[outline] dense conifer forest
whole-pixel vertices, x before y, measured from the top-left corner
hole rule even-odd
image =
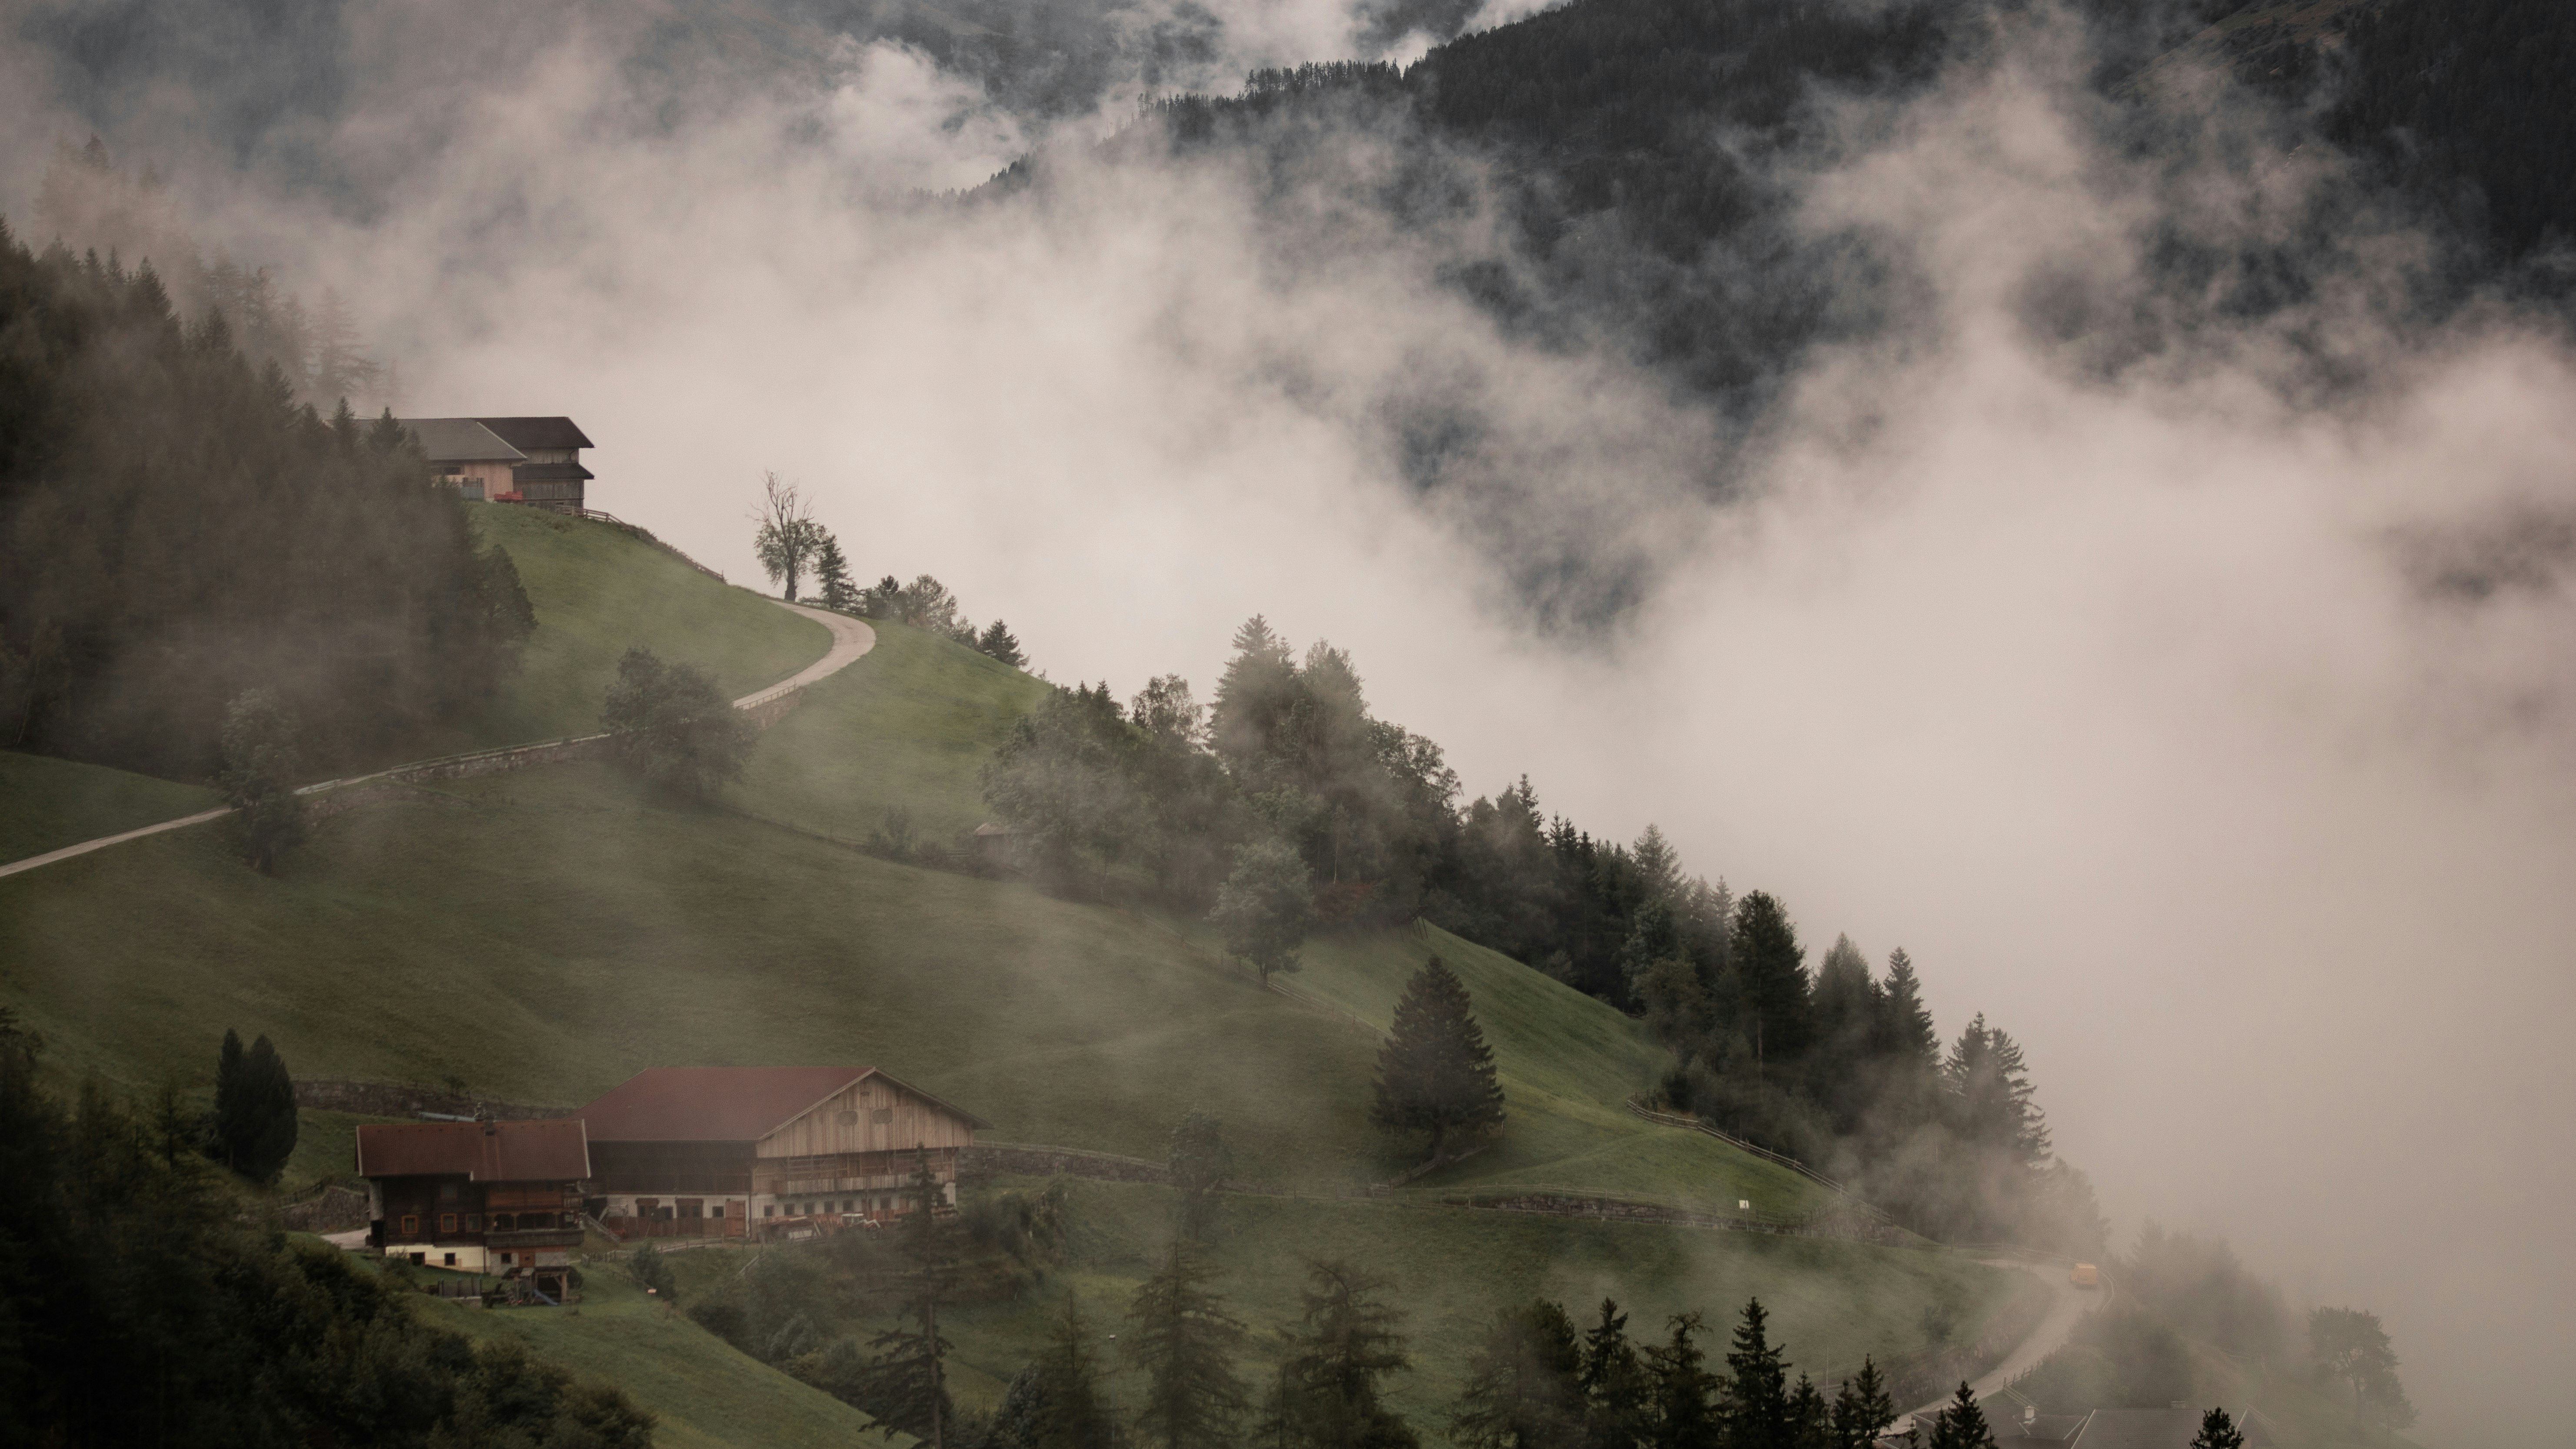
[[[254,367],[219,307],[184,320],[153,267],[52,246],[36,254],[0,228],[0,668],[0,743],[180,778],[210,773],[227,704],[250,690],[269,689],[300,729],[303,760],[319,769],[395,748],[477,706],[507,673],[534,618],[508,558],[476,549],[461,511],[390,415],[363,423],[342,403],[329,419],[297,399],[297,387],[275,360]]]

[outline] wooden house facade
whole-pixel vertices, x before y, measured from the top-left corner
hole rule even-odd
[[[586,484],[596,476],[581,463],[582,450],[596,446],[569,417],[409,418],[399,420],[419,441],[441,479],[470,501],[520,502],[563,512],[582,512],[587,506]]]
[[[430,1266],[533,1280],[558,1298],[572,1250],[581,1242],[583,1202],[592,1169],[584,1123],[576,1118],[528,1121],[428,1122],[360,1126],[357,1141],[358,1173],[369,1182],[369,1244],[387,1255]]]
[[[912,1209],[910,1190],[920,1163],[927,1161],[942,1206],[954,1206],[959,1156],[987,1122],[872,1068],[660,1068],[641,1073],[582,1109],[596,1169],[593,1206],[607,1226],[622,1237],[765,1237],[883,1221]]]

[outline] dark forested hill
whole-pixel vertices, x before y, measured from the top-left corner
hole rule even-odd
[[[477,552],[458,506],[391,418],[364,426],[344,409],[329,422],[301,403],[276,365],[255,372],[236,348],[220,311],[183,326],[157,276],[55,248],[34,255],[0,227],[0,747],[27,747],[169,776],[211,771],[226,703],[243,690],[267,688],[304,724],[309,763],[324,768],[397,743],[482,701],[507,668],[533,618],[507,558]]]

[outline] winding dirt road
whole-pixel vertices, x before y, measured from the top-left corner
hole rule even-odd
[[[797,674],[733,702],[735,709],[752,709],[780,699],[839,671],[871,651],[877,636],[865,622],[843,615],[771,599],[774,604],[821,622],[831,633],[832,643],[825,654]],[[231,807],[223,807],[87,841],[0,865],[0,877],[17,874],[128,841],[213,821],[231,813]],[[297,794],[309,796],[368,783],[394,780],[469,756],[449,756],[413,763],[362,776],[335,779],[298,788]],[[476,751],[471,755],[490,755],[506,751]],[[579,737],[584,741],[605,736]]]
[[[2063,1346],[2087,1314],[2109,1302],[2112,1290],[2107,1276],[2100,1287],[2084,1288],[2071,1283],[2068,1263],[1998,1258],[1984,1261],[1987,1266],[2021,1269],[2038,1275],[2051,1291],[2052,1299],[2040,1323],[1993,1370],[1969,1383],[1972,1394],[1982,1400],[1996,1393]],[[1948,1396],[1909,1411],[1909,1415],[1934,1415],[1950,1401]]]

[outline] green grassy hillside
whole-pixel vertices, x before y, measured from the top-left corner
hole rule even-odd
[[[877,643],[866,657],[806,691],[804,700],[766,735],[734,802],[765,816],[845,839],[863,839],[882,824],[889,809],[908,811],[924,840],[946,841],[982,822],[980,771],[1019,717],[1034,709],[1049,685],[940,636],[904,625],[876,622]]]
[[[0,752],[0,863],[18,860],[79,842],[199,812],[221,803],[213,790],[104,767],[15,752]]]
[[[1761,1297],[1794,1361],[1830,1384],[1871,1354],[1883,1364],[1927,1346],[1926,1320],[1946,1316],[1973,1334],[2020,1296],[2045,1292],[2030,1274],[1992,1269],[1939,1251],[1876,1249],[1832,1241],[1470,1211],[1416,1202],[1342,1201],[1234,1196],[1225,1200],[1212,1247],[1228,1309],[1256,1331],[1243,1367],[1257,1384],[1279,1356],[1278,1330],[1295,1319],[1305,1260],[1340,1256],[1395,1279],[1389,1296],[1405,1306],[1414,1370],[1396,1381],[1394,1402],[1433,1443],[1464,1379],[1469,1357],[1500,1308],[1544,1296],[1583,1319],[1611,1295],[1631,1314],[1631,1334],[1659,1336],[1671,1314],[1703,1311],[1719,1344],[1747,1297]],[[1039,1351],[1064,1295],[1073,1295],[1102,1334],[1121,1332],[1127,1305],[1169,1238],[1170,1193],[1161,1188],[1082,1181],[1072,1185],[1073,1246],[1066,1265],[1027,1300],[943,1309],[942,1328],[958,1345],[953,1380],[964,1403],[991,1408],[1011,1374]],[[685,1299],[741,1265],[739,1250],[675,1258]],[[1139,1385],[1125,1372],[1112,1379],[1112,1390],[1132,1405]]]
[[[517,1338],[533,1353],[582,1375],[614,1384],[657,1418],[653,1440],[660,1449],[842,1449],[861,1442],[886,1447],[870,1417],[742,1353],[627,1282],[612,1265],[588,1270],[580,1304],[570,1310],[536,1309],[489,1310],[440,1300],[425,1294],[411,1300],[425,1319],[477,1339]],[[912,1444],[910,1436],[896,1435],[892,1445]]]
[[[509,553],[534,609],[538,626],[523,650],[521,671],[486,714],[461,732],[451,747],[462,749],[589,733],[597,730],[600,702],[625,649],[641,643],[667,658],[708,668],[729,698],[746,694],[804,668],[829,648],[829,630],[744,588],[728,586],[614,527],[524,507],[467,504],[478,538]]]

